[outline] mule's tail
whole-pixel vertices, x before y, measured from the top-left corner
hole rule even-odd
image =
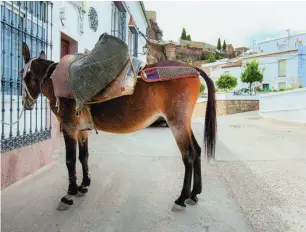
[[[196,67],[195,68],[200,74],[204,79],[207,85],[208,91],[208,97],[206,109],[205,119],[204,140],[204,146],[208,162],[215,159],[215,153],[216,135],[217,131],[216,112],[215,91],[214,83],[213,82],[207,75],[204,71]]]

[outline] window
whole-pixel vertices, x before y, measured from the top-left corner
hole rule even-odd
[[[136,27],[130,27],[128,31],[128,41],[129,53],[131,56],[138,57],[138,34],[135,28]]]
[[[126,40],[126,11],[122,3],[123,2],[117,1],[115,2],[113,2],[112,10],[111,23],[111,35],[115,36],[119,38],[125,42]]]
[[[23,40],[28,45],[32,57],[37,57],[41,50],[45,50],[45,39],[46,35],[45,24],[42,24],[41,20],[37,23],[36,17],[38,16],[38,19],[46,19],[46,4],[39,2],[14,2],[13,10],[11,5],[1,5],[1,22],[8,21],[13,24],[12,28],[7,26],[3,27],[3,23],[0,29],[4,29],[1,35],[1,42],[2,40],[5,51],[1,65],[3,65],[3,74],[6,83],[3,87],[2,91],[7,94],[10,92],[10,80],[12,77],[13,87],[12,93],[21,95],[21,90],[17,88],[17,81],[19,77],[19,69],[24,65],[22,56],[20,56],[22,47]],[[24,19],[27,14],[28,20]],[[31,21],[32,17],[31,14],[33,14],[33,21]],[[19,3],[20,5],[20,12],[19,9]]]
[[[279,77],[283,77],[286,76],[286,60],[279,60],[278,63],[278,75]]]

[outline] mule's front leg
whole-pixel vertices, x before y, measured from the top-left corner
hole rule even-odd
[[[77,133],[69,133],[64,131],[63,133],[65,142],[66,152],[66,164],[68,171],[69,180],[69,184],[67,193],[61,200],[57,208],[59,210],[67,210],[73,203],[73,196],[75,196],[78,192],[77,182],[76,171],[76,151],[77,137]]]
[[[81,184],[78,188],[78,196],[82,196],[86,194],[88,191],[87,187],[90,186],[91,181],[89,173],[88,162],[88,155],[89,157],[88,148],[88,132],[86,131],[80,131],[78,134],[79,155],[79,159],[81,163],[82,167],[83,175],[83,179]]]

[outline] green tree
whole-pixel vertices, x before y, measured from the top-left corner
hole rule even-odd
[[[216,61],[216,58],[214,54],[210,54],[208,58],[208,62],[211,63]]]
[[[218,60],[224,58],[224,55],[222,53],[216,52],[215,55],[216,60]]]
[[[226,51],[226,43],[224,39],[223,46],[222,47],[223,51]]]
[[[187,37],[185,28],[183,28],[182,31],[180,39],[185,40],[186,40]]]
[[[200,88],[200,94],[204,92],[205,91],[205,87],[204,83],[201,83]]]
[[[191,41],[191,37],[192,36],[188,35],[186,36],[186,40]]]
[[[246,67],[242,74],[241,75],[241,81],[245,83],[249,83],[250,89],[250,95],[251,93],[251,89],[252,83],[259,82],[261,83],[263,80],[263,74],[261,70],[259,69],[259,65],[257,61],[255,60],[250,61],[252,62],[247,62]]]
[[[218,42],[217,47],[218,50],[221,50],[221,42],[220,38],[218,38]]]
[[[234,77],[228,74],[225,74],[221,75],[219,79],[216,82],[216,84],[219,89],[228,90],[235,88],[237,85],[237,78]]]
[[[207,58],[205,53],[203,52],[202,51],[200,59],[202,60],[206,60],[206,58]]]

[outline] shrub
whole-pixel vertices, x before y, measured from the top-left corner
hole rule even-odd
[[[208,62],[211,63],[216,61],[216,56],[214,54],[210,54],[208,58]]]
[[[263,90],[260,86],[256,86],[255,89],[255,90],[259,92],[263,91]]]
[[[204,92],[205,90],[205,86],[202,82],[200,88],[200,94]]]
[[[216,85],[217,85],[219,89],[228,90],[230,90],[236,87],[237,85],[237,78],[234,77],[228,74],[225,74],[221,75],[219,79],[216,81]]]

